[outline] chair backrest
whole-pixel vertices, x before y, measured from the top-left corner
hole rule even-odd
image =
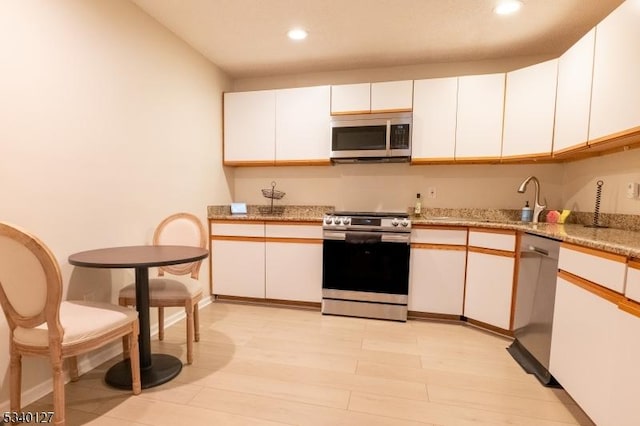
[[[202,248],[206,248],[207,241],[205,228],[200,221],[195,215],[188,213],[176,213],[166,218],[159,224],[154,233],[153,242],[154,245],[182,245],[197,246]],[[164,266],[159,268],[159,275],[162,276],[165,272],[177,275],[182,275],[191,274],[192,278],[197,280],[202,261],[192,262],[194,263]]]
[[[0,303],[12,331],[17,327],[32,328],[47,322],[50,342],[62,342],[63,330],[59,320],[59,312],[62,296],[62,278],[58,263],[50,250],[36,237],[16,226],[0,222]]]

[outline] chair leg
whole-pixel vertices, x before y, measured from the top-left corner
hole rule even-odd
[[[188,300],[185,307],[186,311],[186,319],[187,337],[186,341],[187,345],[187,364],[192,364],[193,360],[193,351],[194,329],[194,308],[193,304]]]
[[[123,360],[126,360],[130,358],[130,344],[129,346],[130,339],[126,336],[125,335],[122,339],[123,353]]]
[[[162,307],[158,307],[158,318],[159,336],[159,340],[163,340],[164,338],[164,308]]]
[[[68,357],[69,366],[69,370],[71,381],[74,382],[79,380],[78,362],[77,357],[78,356],[73,356],[69,358]]]
[[[195,302],[194,305],[194,340],[198,343],[200,339],[199,326],[199,307],[197,302]]]
[[[65,426],[65,392],[64,385],[63,362],[60,348],[51,347],[50,351],[51,351],[50,357],[53,371],[53,397],[54,425],[59,426]]]
[[[123,360],[126,360],[130,358],[130,349],[129,340],[128,336],[124,336],[122,339],[123,353]],[[127,302],[126,298],[119,298],[118,301],[119,305],[125,307],[130,306]]]
[[[141,393],[141,383],[140,370],[139,353],[138,342],[139,326],[137,320],[134,324],[132,333],[124,337],[129,340],[130,354],[130,362],[132,382],[132,388],[133,394],[137,395]]]
[[[10,356],[10,410],[13,412],[20,412],[21,406],[21,383],[22,361],[22,355],[18,352],[13,343],[11,343]]]

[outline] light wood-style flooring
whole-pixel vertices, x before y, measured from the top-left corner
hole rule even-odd
[[[331,425],[476,425],[517,425],[548,426],[593,424],[563,390],[544,388],[533,376],[526,374],[507,352],[508,339],[459,323],[412,321],[404,323],[320,315],[319,311],[215,302],[201,310],[201,341],[194,345],[194,364],[185,367],[177,378],[162,386],[145,390],[138,396],[110,388],[103,383],[104,373],[115,359],[82,376],[79,381],[66,385],[68,425]],[[182,321],[167,329],[163,343],[152,337],[154,352],[171,353],[186,361],[185,325]],[[43,410],[50,406],[50,394],[24,410]]]

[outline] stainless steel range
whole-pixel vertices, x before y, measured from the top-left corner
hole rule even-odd
[[[409,279],[410,242],[411,222],[406,213],[366,212],[335,212],[325,215],[323,226],[323,290],[322,313],[327,314],[406,321]]]

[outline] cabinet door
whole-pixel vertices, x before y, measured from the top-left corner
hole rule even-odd
[[[617,312],[616,305],[560,277],[557,283],[549,370],[564,388],[597,425],[614,425],[609,420],[610,413],[611,375],[614,348]]]
[[[499,160],[501,153],[505,80],[505,73],[484,75],[459,77],[456,140],[456,160],[473,160],[478,159]]]
[[[245,162],[273,164],[275,156],[275,91],[270,90],[266,91],[224,93],[224,162],[231,165],[238,162]]]
[[[212,272],[212,284],[213,294],[222,295],[258,298],[265,298],[265,241],[213,240],[211,246]]]
[[[460,250],[420,248],[411,248],[411,254],[410,279],[408,305],[409,310],[422,312],[455,315],[462,315],[464,290],[466,255],[466,248],[462,246]]]
[[[275,158],[276,163],[284,161],[306,161],[323,160],[329,163],[330,147],[330,116],[329,112],[330,98],[330,90],[329,86],[312,87],[277,90],[276,95],[276,126],[275,130],[276,138]]]
[[[514,267],[514,258],[484,253],[469,251],[467,261],[466,294],[465,293],[464,315],[469,318],[483,322],[505,330],[509,330],[510,324]]]
[[[553,147],[554,154],[576,148],[585,147],[588,140],[589,119],[591,104],[591,92],[595,36],[595,29],[594,28],[559,58],[555,122],[555,129]]]
[[[371,87],[370,83],[362,83],[360,84],[338,85],[331,87],[331,114],[362,113],[369,113],[371,106]]]
[[[404,81],[399,81],[371,83],[371,112],[407,111],[411,111],[413,104],[413,80],[408,80]]]
[[[458,79],[454,77],[436,79],[420,80],[414,81],[414,90],[412,144],[412,160],[426,159],[435,160],[453,160],[455,155],[457,101]]]
[[[640,338],[640,305],[632,302],[627,304],[629,310],[619,309],[615,329],[613,330],[616,336],[615,353],[612,366],[611,376],[613,380],[612,388],[614,392],[610,392],[611,404],[611,425],[622,426],[634,426],[638,424],[638,388],[640,381]]]
[[[630,0],[625,2],[615,10],[596,27],[596,32],[591,113],[589,139],[592,140],[628,130],[640,125],[640,49],[637,44],[640,39],[640,3],[636,0]]]
[[[266,298],[273,299],[312,302],[321,302],[322,294],[322,242],[297,243],[292,240],[288,242],[275,242],[267,241],[266,246]]]
[[[504,130],[502,152],[502,157],[519,157],[550,156],[552,150],[557,74],[557,59],[555,59],[507,73],[506,82],[506,94],[504,120]]]

